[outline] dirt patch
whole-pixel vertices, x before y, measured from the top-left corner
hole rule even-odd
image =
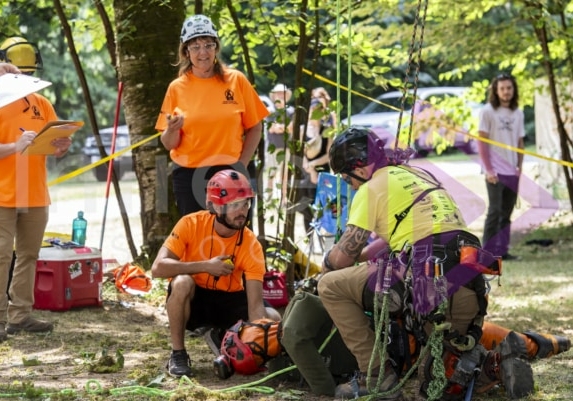
[[[230,396],[218,391],[263,379],[264,373],[252,376],[233,375],[229,380],[222,380],[215,376],[213,369],[214,356],[202,338],[187,337],[186,345],[191,357],[195,376],[191,381],[172,378],[166,374],[165,365],[171,348],[166,313],[162,306],[136,297],[115,294],[113,287],[106,285],[103,306],[68,310],[64,312],[35,311],[34,316],[55,322],[54,332],[47,334],[33,334],[23,333],[8,337],[7,341],[0,344],[0,398],[9,393],[23,393],[31,388],[46,396],[51,393],[51,400],[68,393],[82,395],[80,399],[99,399],[97,394],[102,391],[106,394],[101,399],[119,399],[147,400],[154,395],[160,399],[167,399],[176,393],[181,393],[181,399],[236,399],[237,395]],[[296,394],[297,382],[286,387],[276,380],[261,383],[258,388],[268,391],[264,386],[275,386],[279,399],[287,399]],[[247,392],[249,399],[264,399],[269,395]],[[313,400],[328,399],[305,394],[304,399]],[[125,394],[135,389],[142,394],[136,396]],[[120,358],[123,358],[123,368],[115,369]],[[107,367],[101,364],[102,356],[107,357]],[[97,373],[98,369],[108,369],[111,373]],[[283,391],[291,394],[286,398],[279,396]],[[151,384],[157,388],[144,388]],[[90,398],[83,398],[91,392]]]

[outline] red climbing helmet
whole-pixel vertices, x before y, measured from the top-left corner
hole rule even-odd
[[[265,369],[259,366],[251,349],[251,348],[242,342],[237,331],[232,330],[228,330],[223,339],[221,346],[221,352],[229,359],[234,370],[236,372],[243,375],[251,375],[257,373]]]
[[[246,199],[254,198],[255,194],[248,179],[241,173],[231,169],[227,169],[218,172],[210,179],[207,185],[207,206],[210,203],[221,206]]]

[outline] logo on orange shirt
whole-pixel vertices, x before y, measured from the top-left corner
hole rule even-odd
[[[231,89],[227,89],[225,92],[225,95],[226,101],[224,101],[224,104],[234,104],[238,103],[234,100],[234,93]]]

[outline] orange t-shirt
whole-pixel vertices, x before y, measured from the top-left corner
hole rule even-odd
[[[217,77],[201,79],[189,72],[172,81],[168,88],[155,128],[159,131],[164,131],[167,127],[166,115],[175,113],[176,107],[178,113],[184,116],[180,145],[170,151],[171,159],[180,166],[193,168],[216,165],[232,164],[238,162],[243,149],[244,131],[261,122],[269,113],[266,107],[244,74],[234,69],[226,69],[224,83]]]
[[[0,159],[0,207],[14,208],[19,207],[43,207],[50,205],[50,200],[47,183],[46,155],[23,155],[19,152]],[[5,144],[15,143],[22,133],[21,129],[39,132],[47,122],[58,120],[52,104],[44,96],[37,94],[31,94],[23,98],[0,108],[0,143]]]
[[[265,272],[265,265],[262,248],[254,233],[249,228],[244,228],[242,240],[239,244],[240,232],[228,238],[220,237],[214,229],[215,215],[206,210],[186,215],[179,220],[166,240],[163,245],[185,262],[194,261],[205,261],[217,256],[233,255],[234,265],[233,273],[227,276],[222,276],[218,279],[207,273],[194,274],[193,278],[198,286],[208,289],[232,292],[243,290],[243,273],[246,280],[256,280],[262,282]]]

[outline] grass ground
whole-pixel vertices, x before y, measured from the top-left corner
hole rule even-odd
[[[164,365],[169,352],[168,332],[165,314],[162,308],[164,282],[157,282],[154,291],[143,299],[118,295],[111,286],[105,286],[105,301],[102,308],[75,309],[67,312],[38,311],[39,316],[55,321],[56,327],[53,333],[46,335],[23,334],[11,337],[8,341],[0,344],[0,399],[121,401],[134,400],[234,400],[245,399],[261,401],[296,400],[322,401],[329,398],[313,396],[295,383],[281,384],[272,381],[266,382],[264,373],[247,377],[236,375],[225,381],[215,378],[212,369],[213,356],[201,338],[187,338],[187,346],[191,353],[195,374],[192,381],[173,379],[165,375]],[[493,281],[488,319],[518,331],[531,330],[573,337],[573,277],[570,270],[573,257],[573,231],[569,222],[560,225],[557,219],[550,222],[551,227],[540,228],[524,236],[513,250],[523,259],[505,263],[500,287]],[[570,401],[573,397],[573,350],[548,359],[535,361],[533,365],[536,392],[526,400],[533,401]],[[473,401],[497,401],[508,400],[501,389],[494,389],[488,393],[474,396]],[[528,240],[553,240],[551,246],[527,245]],[[262,381],[251,391],[245,390],[244,385],[256,381]],[[409,395],[415,390],[415,379],[408,387]],[[117,361],[124,358],[123,368]],[[243,389],[231,393],[227,389]]]
[[[216,378],[212,369],[213,355],[201,338],[187,338],[187,347],[191,355],[195,377],[190,381],[173,379],[165,375],[165,364],[170,348],[166,315],[163,308],[165,282],[157,281],[152,293],[144,298],[118,295],[113,286],[104,285],[104,306],[97,308],[74,309],[64,312],[37,311],[38,316],[55,322],[55,331],[47,335],[24,334],[13,336],[0,345],[0,399],[56,401],[69,400],[101,401],[180,400],[233,400],[246,399],[258,401],[299,400],[326,401],[327,397],[316,397],[293,383],[268,382],[264,373],[248,377],[236,375],[225,381]],[[573,221],[570,213],[553,218],[539,229],[517,236],[511,252],[521,256],[522,260],[505,263],[500,287],[493,281],[488,319],[518,331],[531,330],[573,337],[573,277],[570,268],[573,257]],[[527,401],[569,401],[573,399],[573,350],[557,356],[533,362],[536,391]],[[52,227],[54,232],[67,232],[71,220],[68,213],[80,210],[100,210],[83,199],[100,190],[101,184],[80,185],[81,197],[71,196],[65,187],[52,189],[55,206],[62,215],[61,224]],[[116,252],[123,248],[124,235],[119,222],[109,220],[104,248]],[[474,396],[473,401],[507,401],[502,390],[495,389],[488,393]],[[526,245],[531,240],[551,239],[551,246]],[[483,180],[479,177],[465,183],[474,191]],[[130,200],[136,207],[139,201],[138,190],[132,189]],[[245,390],[245,385],[259,380],[253,391]],[[462,155],[444,155],[439,158],[445,162],[450,157],[468,158]],[[96,232],[96,222],[93,217],[90,221],[91,233]],[[413,380],[408,387],[409,395],[413,393],[416,384]],[[475,225],[479,230],[483,222],[476,221]]]

